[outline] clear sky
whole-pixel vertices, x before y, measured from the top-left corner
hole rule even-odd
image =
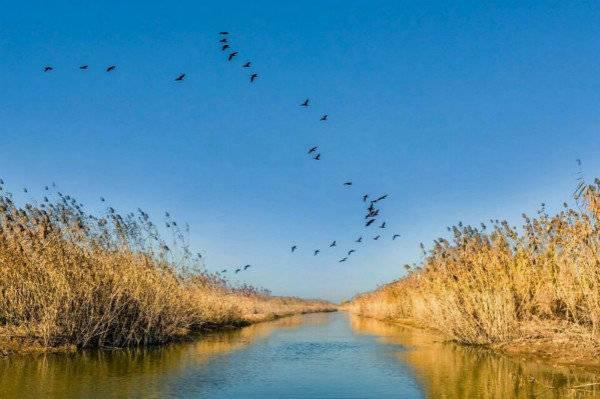
[[[204,252],[209,271],[251,263],[254,268],[232,280],[270,288],[274,293],[341,299],[403,275],[403,264],[419,260],[419,246],[445,234],[445,227],[459,221],[475,224],[496,217],[518,223],[521,212],[534,212],[541,201],[556,209],[575,188],[576,159],[581,158],[587,179],[597,176],[600,165],[600,5],[595,2],[503,2],[259,1],[199,2],[125,1],[82,2],[53,0],[5,4],[0,15],[0,175],[14,192],[28,186],[33,196],[41,195],[42,187],[53,180],[65,192],[78,197],[91,210],[100,208],[100,195],[125,214],[141,206],[159,223],[165,210],[191,226],[191,245]],[[383,218],[389,227],[378,242],[371,240],[376,228],[364,231],[362,193],[391,195],[382,205]],[[229,64],[217,44],[219,31],[230,30],[232,46],[240,56]],[[260,79],[251,85],[241,63],[251,60]],[[318,162],[307,157],[306,148],[318,144],[323,159]],[[345,264],[337,262],[350,247],[358,249]],[[297,106],[307,96],[313,104],[307,109]],[[40,69],[50,63],[56,70],[44,75]],[[109,75],[102,70],[111,63],[119,67]],[[188,74],[184,82],[173,82],[179,72]],[[340,247],[327,249],[328,242],[336,239]],[[362,234],[368,244],[351,243]],[[318,122],[321,113],[329,114],[329,122]],[[351,189],[341,186],[346,179],[355,182]],[[91,65],[87,72],[77,70],[82,63]],[[299,245],[298,253],[290,254],[290,245]],[[392,243],[392,232],[403,236]],[[311,256],[317,247],[323,254]]]

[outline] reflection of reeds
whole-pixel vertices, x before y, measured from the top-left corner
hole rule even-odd
[[[40,204],[27,204],[20,208],[13,202],[11,193],[2,194],[3,187],[0,182],[0,294],[0,350],[13,348],[102,347],[141,345],[164,342],[193,331],[222,326],[272,319],[282,315],[327,309],[332,307],[321,301],[303,301],[296,298],[279,298],[247,286],[233,289],[219,276],[201,271],[201,256],[193,256],[187,247],[182,230],[167,212],[166,227],[173,232],[174,242],[168,244],[160,238],[156,227],[143,210],[123,216],[110,207],[103,216],[95,216],[83,211],[83,206],[71,197],[58,193],[54,202],[49,199],[50,191]]]
[[[254,324],[246,327],[204,334],[197,340],[158,347],[146,348],[133,348],[110,351],[85,350],[73,355],[61,355],[45,354],[30,356],[15,356],[0,358],[0,398],[83,397],[168,397],[167,387],[165,383],[169,376],[179,374],[185,370],[193,370],[201,367],[213,357],[239,350],[269,335],[275,330],[283,328],[289,329],[298,327],[304,320],[297,315],[270,322]],[[98,382],[105,382],[99,392]],[[215,381],[226,377],[219,375]]]
[[[463,346],[441,340],[439,335],[434,335],[419,329],[400,326],[368,318],[353,316],[351,320],[352,328],[357,332],[380,336],[385,342],[406,347],[397,354],[405,364],[410,365],[423,386],[428,398],[499,398],[583,398],[600,396],[600,386],[590,385],[599,382],[597,374],[565,367],[556,367],[533,361],[518,361],[511,357],[504,356],[482,348]]]
[[[491,228],[483,224],[477,228],[460,224],[449,229],[453,235],[452,241],[441,238],[436,240],[421,266],[409,268],[409,275],[372,292],[355,297],[350,306],[355,312],[383,319],[405,319],[438,329],[459,342],[475,344],[499,344],[535,338],[561,336],[563,341],[586,349],[591,356],[600,350],[600,180],[594,186],[580,187],[577,210],[566,206],[561,212],[553,216],[547,214],[543,204],[535,217],[524,216],[523,230],[519,231],[504,221],[491,221]]]

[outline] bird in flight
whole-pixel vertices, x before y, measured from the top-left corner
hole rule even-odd
[[[250,77],[250,82],[254,82],[257,79],[258,75],[257,73],[253,73]]]
[[[345,261],[349,258],[345,257],[340,260],[339,259],[339,263],[345,262]]]
[[[371,202],[369,207],[366,209],[370,212],[373,212],[375,209],[373,203],[374,202]]]
[[[378,227],[382,228],[386,228],[386,222],[384,222]]]
[[[236,274],[240,272],[242,270],[240,269],[239,268],[235,270],[235,272]]]
[[[301,106],[308,107],[309,105],[309,100],[307,97],[304,102],[299,105]]]
[[[314,256],[318,255],[320,252],[320,250],[318,249],[314,251]]]
[[[178,76],[177,77],[175,80],[176,81],[183,81],[186,75],[187,74],[183,73]]]
[[[232,52],[228,57],[228,61],[231,61],[234,57],[238,55],[238,52],[236,51]]]
[[[380,237],[380,235],[378,235],[373,238],[374,240],[378,240]]]
[[[45,66],[43,70],[45,72],[49,72],[53,70],[53,67],[51,66]]]
[[[110,72],[116,69],[116,66],[114,65],[112,65],[106,68],[106,72]]]
[[[356,240],[355,241],[355,242],[360,243],[362,242],[362,236],[360,237]]]
[[[362,198],[363,198],[363,202],[367,202],[366,201],[368,198],[368,194],[364,194]]]
[[[297,248],[296,244],[295,246],[294,244],[291,248],[291,252],[293,253]]]
[[[325,114],[321,116],[320,121],[326,121],[328,117],[328,116],[329,115]]]
[[[400,235],[398,234],[394,234],[392,239],[395,240],[395,239],[400,237]]]
[[[371,225],[375,220],[376,219],[371,219],[367,221],[365,225],[367,227]]]
[[[228,41],[228,39],[227,38],[223,38],[218,42],[223,43],[227,43]]]
[[[87,65],[82,65],[78,68],[81,70],[86,70],[90,67]]]
[[[313,147],[308,150],[308,154],[314,153],[318,148],[318,146],[315,146]]]
[[[223,31],[218,33],[221,35],[227,35],[230,33],[226,31]]]
[[[350,255],[355,252],[357,252],[353,249],[352,249],[350,250],[349,250],[347,254]]]
[[[229,48],[231,47],[227,44],[223,44],[222,47],[222,51],[224,51]]]
[[[243,269],[246,270],[252,266],[248,264],[244,266]]]
[[[343,185],[347,186],[351,186],[352,184],[352,182],[350,181],[346,181],[348,182],[344,182]]]
[[[249,61],[247,62],[246,63],[242,65],[242,67],[247,68],[251,67],[251,62]]]
[[[383,195],[377,198],[375,201],[376,202],[386,199],[388,195],[386,194],[384,195]]]
[[[320,158],[321,154],[319,153],[312,159],[319,160],[320,160]]]
[[[337,245],[335,240],[328,246],[331,247],[335,247]]]
[[[224,269],[220,272],[222,273],[226,273],[227,271],[227,269]]]

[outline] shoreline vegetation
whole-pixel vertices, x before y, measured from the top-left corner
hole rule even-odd
[[[574,195],[576,206],[571,208],[565,203],[559,213],[549,216],[543,203],[534,217],[523,214],[523,225],[520,230],[504,221],[491,220],[489,225],[482,224],[477,227],[460,224],[448,228],[452,235],[452,239],[438,238],[430,250],[423,249],[423,262],[417,265],[406,265],[407,275],[370,292],[357,295],[340,307],[362,316],[436,330],[448,339],[462,344],[484,346],[506,353],[523,357],[532,356],[555,363],[595,367],[600,367],[600,180],[596,179],[594,185],[587,185],[581,180]]]
[[[162,239],[156,226],[142,210],[122,216],[109,206],[103,216],[96,216],[84,211],[84,206],[71,197],[46,186],[46,196],[40,201],[32,201],[21,208],[15,205],[12,194],[6,192],[0,179],[0,356],[12,353],[71,351],[83,348],[109,348],[154,345],[187,338],[198,332],[223,328],[237,327],[295,314],[336,310],[336,306],[326,301],[273,296],[269,292],[246,285],[233,287],[222,274],[205,272],[201,254],[191,254],[185,239],[188,228],[182,228],[166,213],[166,228],[174,235],[169,245]]]

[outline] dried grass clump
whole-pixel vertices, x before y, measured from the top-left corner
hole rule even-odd
[[[54,348],[63,347],[116,347],[162,343],[191,332],[217,326],[246,324],[250,319],[244,314],[253,306],[263,310],[263,319],[300,311],[317,311],[331,306],[323,302],[307,302],[297,299],[287,301],[248,287],[232,288],[221,277],[201,271],[198,257],[192,256],[185,243],[183,233],[167,213],[167,226],[174,232],[175,242],[181,243],[176,250],[167,246],[144,211],[122,216],[110,207],[102,218],[87,214],[76,200],[59,192],[54,202],[45,197],[40,204],[28,204],[21,208],[14,204],[11,194],[4,193],[0,182],[0,345],[0,349],[24,347]],[[251,321],[261,320],[259,311],[255,311]]]
[[[578,205],[576,210],[565,205],[561,212],[553,216],[547,215],[544,204],[534,218],[523,214],[524,223],[521,231],[503,221],[491,221],[491,230],[483,224],[478,228],[460,225],[449,228],[453,236],[451,241],[443,238],[438,238],[420,266],[411,268],[408,275],[373,292],[356,296],[348,306],[357,313],[384,319],[406,319],[441,331],[460,342],[472,344],[496,344],[510,342],[532,336],[532,326],[539,326],[540,334],[550,326],[555,330],[580,331],[579,340],[590,348],[600,349],[600,181],[596,180],[595,185],[588,186],[580,185],[576,198]]]

